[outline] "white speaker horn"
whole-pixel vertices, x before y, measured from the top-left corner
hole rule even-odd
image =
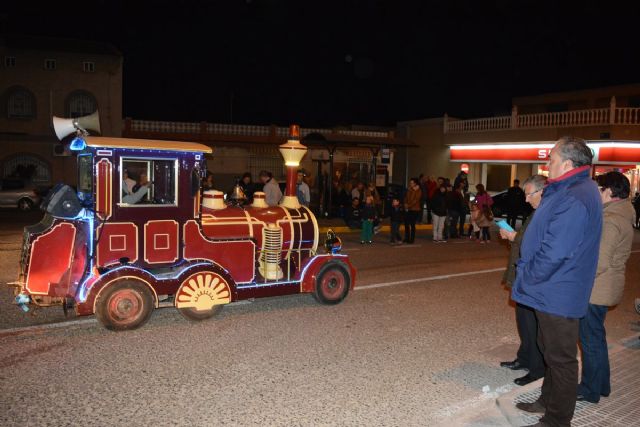
[[[66,119],[54,116],[53,117],[53,124],[54,130],[58,139],[61,140],[67,136],[71,134],[76,132],[76,128],[74,124],[74,119]]]
[[[75,125],[78,126],[84,130],[91,130],[101,134],[100,122],[99,117],[99,112],[96,110],[95,112],[87,116],[79,117],[75,119]]]
[[[54,116],[52,120],[55,133],[59,140],[63,139],[67,136],[79,130],[85,131],[90,130],[100,133],[100,129],[99,112],[97,111],[89,115],[80,117],[73,119],[67,119]]]

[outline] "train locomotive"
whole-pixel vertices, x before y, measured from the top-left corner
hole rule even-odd
[[[156,307],[174,306],[188,319],[196,321],[212,317],[226,304],[243,299],[311,292],[321,304],[340,303],[355,286],[356,272],[347,255],[341,254],[340,240],[333,234],[322,244],[317,221],[311,210],[299,204],[295,195],[295,178],[297,167],[306,150],[299,140],[299,128],[292,126],[289,140],[280,147],[287,165],[287,189],[279,206],[267,206],[263,193],[257,192],[252,204],[228,203],[220,190],[201,191],[200,184],[206,173],[204,154],[213,153],[210,147],[198,143],[89,136],[86,128],[98,127],[96,116],[70,120],[54,118],[54,126],[59,138],[75,134],[70,146],[77,154],[77,187],[58,184],[43,202],[44,216],[40,222],[24,229],[18,280],[9,284],[15,289],[15,302],[27,312],[32,306],[46,307],[58,305],[79,315],[94,315],[107,328],[113,330],[135,329],[147,321]],[[132,185],[130,175],[146,176],[145,182]]]

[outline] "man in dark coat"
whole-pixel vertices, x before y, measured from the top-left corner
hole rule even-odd
[[[516,303],[516,323],[521,342],[515,360],[506,362],[501,362],[500,366],[515,370],[524,369],[528,370],[527,374],[514,380],[517,385],[524,386],[544,376],[544,365],[543,356],[537,344],[537,330],[538,326],[534,310],[524,305]],[[511,287],[516,278],[516,265],[520,257],[520,246],[527,228],[533,217],[533,213],[525,220],[518,233],[500,229],[500,236],[511,241],[509,260],[502,281],[506,286]],[[544,175],[535,175],[525,180],[524,189],[527,202],[531,205],[534,210],[539,206],[547,179]]]
[[[522,411],[544,414],[537,425],[544,426],[570,426],[575,409],[578,380],[577,344],[579,333],[579,319],[585,316],[595,278],[602,225],[602,203],[597,185],[591,178],[592,151],[581,138],[562,137],[550,152],[549,179],[540,204],[524,235],[521,245],[521,257],[517,264],[516,278],[512,291],[512,299],[516,302],[534,309],[538,323],[538,344],[543,353],[545,362],[545,373],[541,395],[535,402],[515,404]]]

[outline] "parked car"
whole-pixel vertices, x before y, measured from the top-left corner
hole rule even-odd
[[[492,195],[494,203],[492,206],[492,210],[495,217],[501,217],[506,216],[508,208],[507,199],[507,190]],[[523,219],[527,216],[530,215],[533,209],[529,203],[525,203],[523,211],[517,215],[517,218]]]
[[[0,207],[5,208],[17,208],[23,211],[29,211],[40,205],[41,198],[34,187],[27,186],[23,180],[6,178],[0,181]]]
[[[507,190],[505,190],[494,194],[490,194],[493,200],[492,210],[494,217],[505,217],[507,209]],[[517,218],[525,220],[523,219],[527,216],[530,215],[533,209],[529,203],[525,203],[524,211],[517,215]],[[469,199],[472,203],[475,199],[475,192],[469,192]]]

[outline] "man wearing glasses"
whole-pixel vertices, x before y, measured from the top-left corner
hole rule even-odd
[[[521,340],[515,361],[500,362],[500,366],[514,370],[528,369],[527,374],[514,380],[515,384],[523,386],[543,377],[545,372],[543,357],[537,343],[537,332],[538,326],[534,310],[530,307],[517,303],[515,309],[517,330]],[[511,244],[509,259],[502,281],[507,286],[511,288],[515,279],[517,262],[520,258],[520,248],[522,240],[527,228],[531,221],[542,199],[542,192],[547,181],[546,177],[542,175],[533,175],[524,182],[524,193],[527,201],[534,210],[526,219],[518,232],[506,230],[502,227],[499,231],[501,237],[509,240]]]
[[[579,333],[579,319],[585,316],[595,276],[602,225],[602,203],[597,186],[590,176],[593,154],[582,138],[562,137],[550,152],[549,179],[540,204],[523,238],[512,295],[513,301],[534,309],[538,324],[538,344],[544,356],[545,372],[541,396],[534,402],[516,404],[519,409],[529,412],[544,414],[536,426],[570,426],[575,409],[578,380],[577,344]]]

